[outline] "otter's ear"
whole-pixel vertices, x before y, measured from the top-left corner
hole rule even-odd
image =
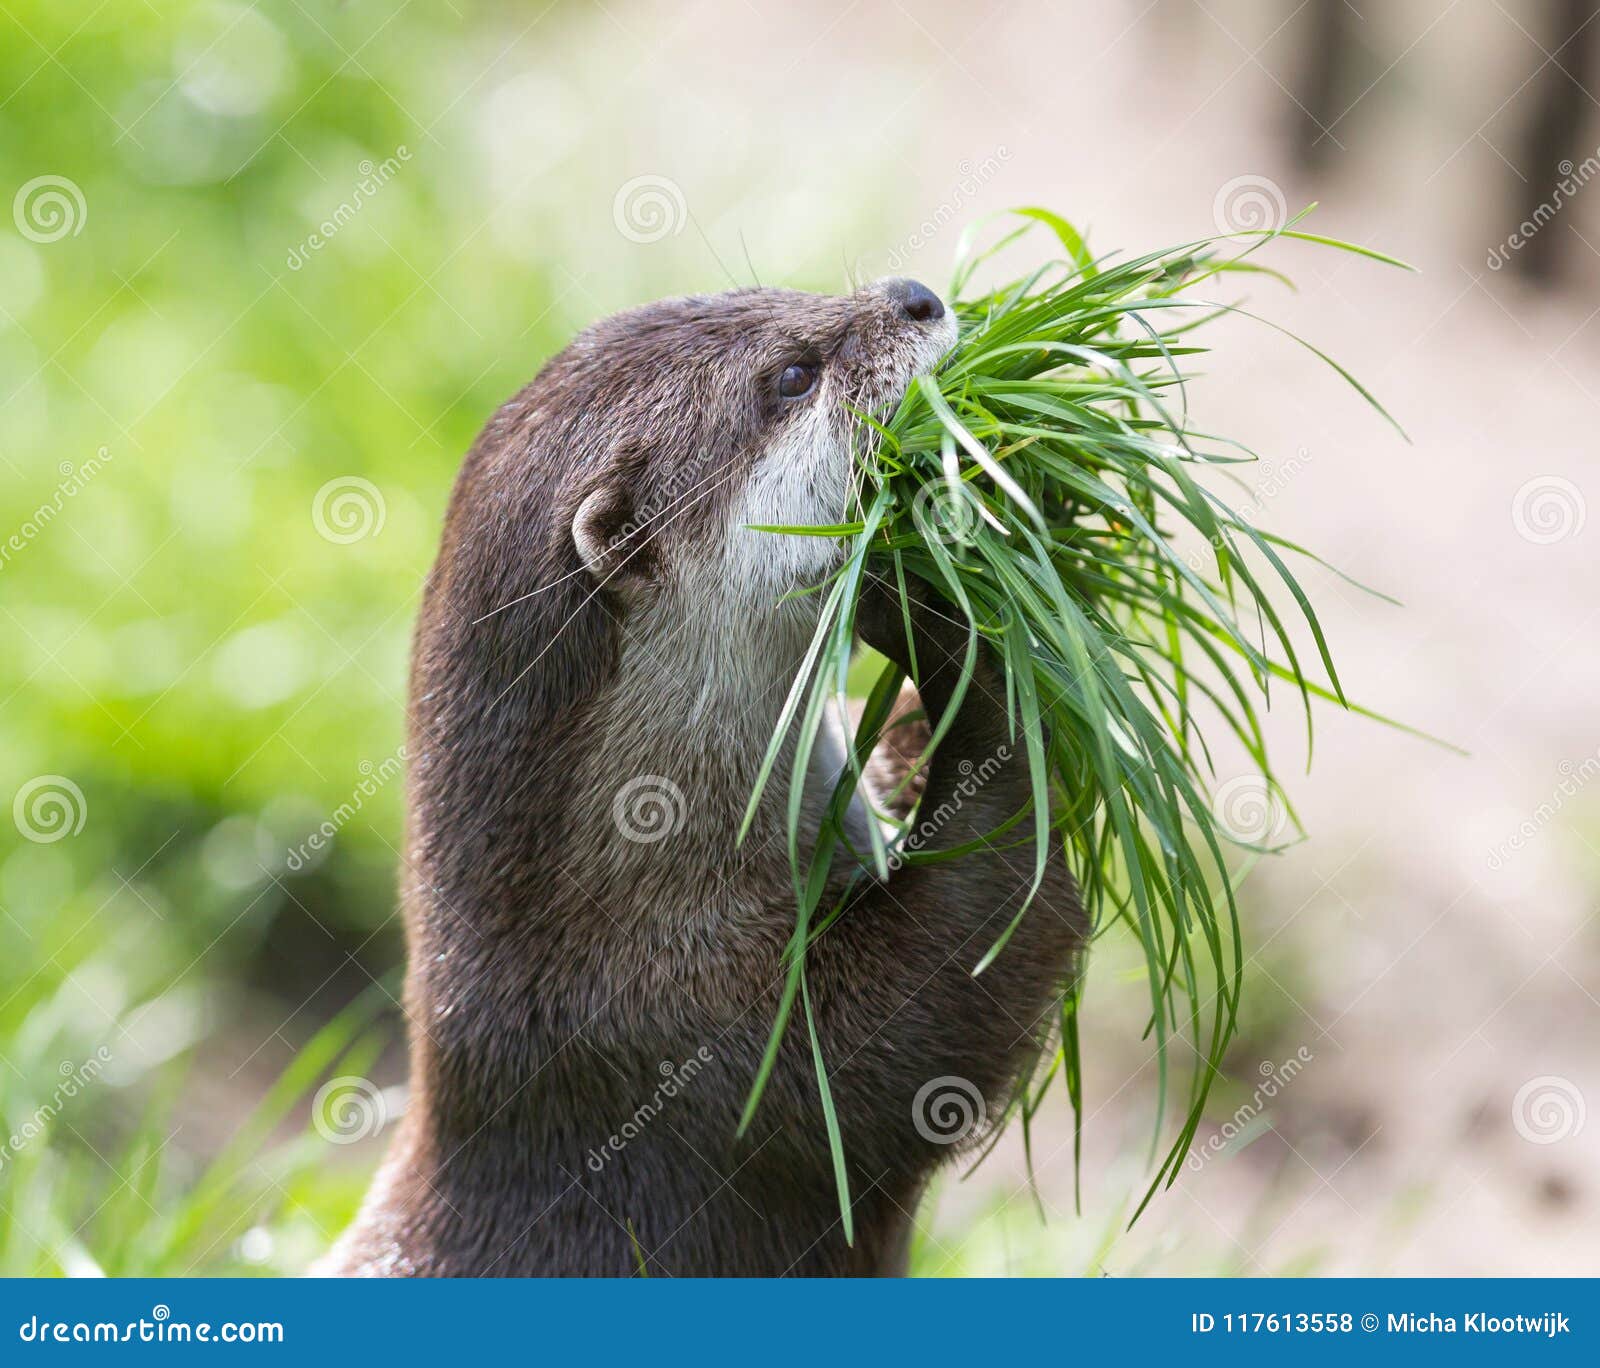
[[[578,548],[578,557],[592,576],[610,589],[632,589],[653,580],[659,567],[650,515],[637,497],[638,477],[644,454],[629,450],[614,457],[597,486],[586,494],[573,517],[573,546]]]

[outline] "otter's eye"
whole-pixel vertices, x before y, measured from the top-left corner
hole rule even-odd
[[[802,397],[812,389],[816,381],[818,368],[813,362],[800,362],[788,366],[779,377],[778,392],[784,399],[794,399]]]

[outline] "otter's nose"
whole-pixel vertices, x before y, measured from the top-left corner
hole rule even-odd
[[[887,283],[887,296],[899,305],[907,317],[916,322],[922,323],[935,322],[944,316],[945,308],[938,295],[921,282],[907,278],[897,278]]]

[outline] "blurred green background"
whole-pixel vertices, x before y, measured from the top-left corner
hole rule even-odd
[[[0,832],[0,1090],[11,1129],[50,1109],[64,1073],[109,1043],[108,1087],[92,1087],[0,1172],[4,1271],[52,1271],[76,1256],[129,1272],[160,1248],[169,1271],[232,1267],[240,1233],[304,1194],[274,1191],[250,1159],[238,1195],[181,1238],[128,1232],[189,1187],[221,1141],[319,1027],[364,991],[397,1038],[399,935],[394,900],[402,801],[403,699],[411,620],[457,463],[485,418],[582,324],[620,305],[701,281],[672,280],[683,258],[642,252],[613,226],[617,181],[592,156],[623,124],[606,99],[580,102],[538,44],[522,49],[536,71],[497,60],[539,18],[547,40],[597,16],[580,5],[544,14],[515,5],[385,8],[287,3],[12,7],[0,23],[0,176],[12,213],[0,238],[0,347],[5,483],[0,525],[16,533],[0,569],[0,755],[21,815]],[[367,1170],[364,1160],[306,1218],[311,1233],[266,1264],[293,1263],[337,1230]],[[139,1110],[179,1072],[186,1077],[170,1117],[148,1122]],[[156,1142],[131,1185],[120,1145]],[[573,244],[604,240],[613,259],[609,262]],[[873,205],[852,206],[867,241]]]
[[[940,286],[962,222],[1014,203],[1047,202],[1093,227],[1096,246],[1152,247],[1214,230],[1235,181],[1329,207],[1313,226],[1417,260],[1427,277],[1413,289],[1312,263],[1273,315],[1357,365],[1417,437],[1404,457],[1314,370],[1251,348],[1219,367],[1207,410],[1282,464],[1262,483],[1272,525],[1408,599],[1409,615],[1386,616],[1324,584],[1342,664],[1362,699],[1475,748],[1476,768],[1337,719],[1303,808],[1316,839],[1247,890],[1255,955],[1235,1069],[1215,1094],[1216,1133],[1244,1108],[1226,1150],[1120,1235],[1143,1183],[1151,1088],[1139,1034],[1139,972],[1106,947],[1092,988],[1085,1217],[1076,1220],[1064,1105],[1040,1169],[1041,1219],[1009,1144],[972,1182],[947,1181],[918,1251],[923,1272],[1536,1271],[1594,1253],[1584,1149],[1524,1145],[1506,1119],[1519,1084],[1554,1073],[1593,1089],[1594,802],[1576,792],[1516,844],[1515,880],[1493,856],[1594,753],[1583,542],[1517,539],[1505,510],[1523,480],[1551,469],[1580,491],[1595,465],[1569,438],[1592,427],[1594,206],[1581,199],[1501,276],[1483,269],[1593,118],[1566,107],[1546,47],[1587,80],[1555,5],[1487,18],[1420,1],[1363,19],[1339,4],[761,8],[739,4],[229,2],[63,4],[9,0],[0,21],[0,614],[0,758],[11,815],[0,836],[0,1273],[296,1272],[327,1245],[358,1201],[382,1137],[310,1127],[311,1099],[331,1079],[374,1080],[357,1100],[390,1115],[402,1104],[395,886],[402,814],[402,714],[410,623],[457,463],[485,418],[587,320],[662,294],[761,282],[837,290],[847,278],[913,270]],[[1268,1106],[1257,1081],[1304,1047],[1317,1062]],[[1519,702],[1557,632],[1569,643],[1536,709]],[[1520,392],[1522,412],[1482,414],[1453,395]],[[1484,73],[1469,91],[1450,75],[1470,58]],[[1474,1255],[1461,1230],[1499,1233]]]

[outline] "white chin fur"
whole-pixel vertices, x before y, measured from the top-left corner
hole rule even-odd
[[[837,539],[749,531],[750,525],[828,525],[844,521],[851,512],[847,498],[853,477],[850,437],[852,422],[842,411],[838,397],[826,392],[787,425],[778,441],[758,460],[740,497],[734,502],[726,559],[732,585],[769,601],[800,586],[815,582],[838,564],[841,549]],[[953,312],[947,310],[939,324],[926,330],[909,356],[905,381],[932,369],[956,343],[958,332]]]
[[[727,556],[731,585],[747,588],[759,597],[774,598],[823,575],[838,561],[838,542],[832,538],[786,535],[749,530],[751,524],[795,526],[834,524],[844,518],[851,452],[839,421],[820,403],[787,425],[779,441],[761,456],[732,511]]]

